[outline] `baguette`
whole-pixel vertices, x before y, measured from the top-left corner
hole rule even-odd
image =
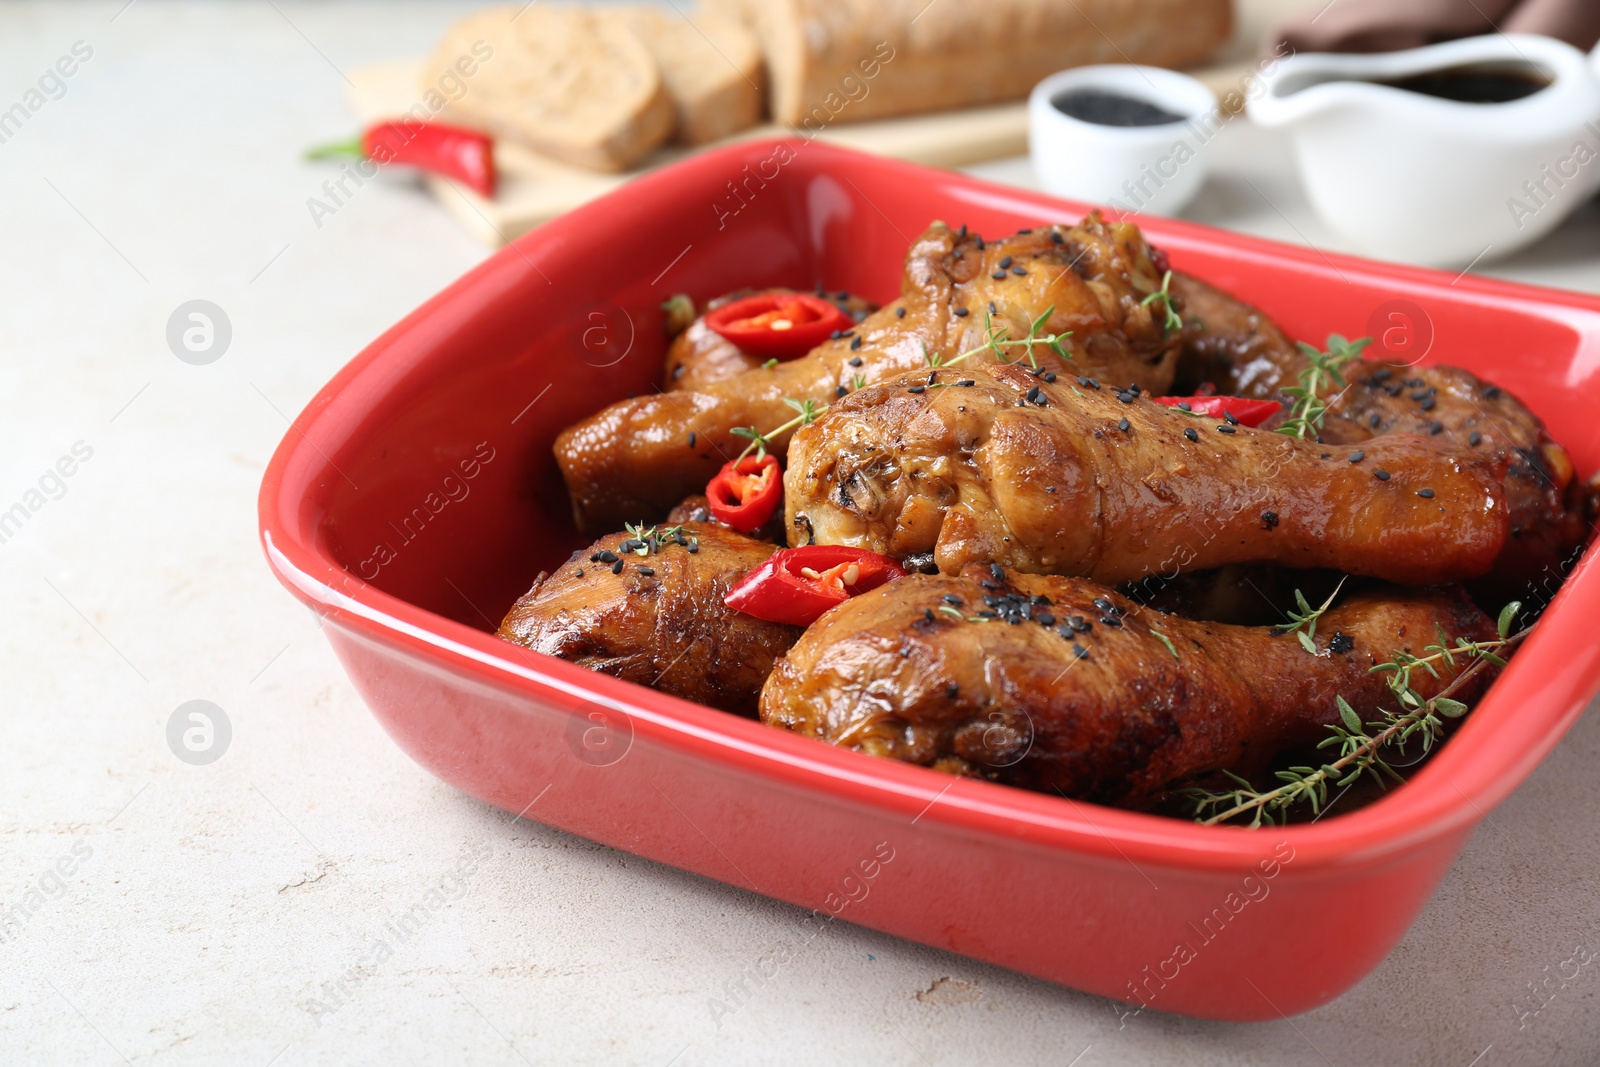
[[[766,60],[774,120],[815,133],[833,122],[851,122],[1022,99],[1045,76],[1068,67],[1096,63],[1134,63],[1179,67],[1202,60],[1228,39],[1232,28],[1231,0],[981,0],[738,0],[701,0],[708,11],[739,20],[758,36]]]
[[[484,129],[555,158],[601,171],[624,171],[671,136],[676,116],[658,66],[645,45],[617,19],[602,18],[584,8],[537,5],[495,7],[467,15],[448,30],[425,67],[423,85],[431,93],[443,85],[460,88],[447,98],[445,117]],[[477,57],[475,74],[466,76],[467,57]]]
[[[597,7],[596,14],[619,21],[644,43],[657,63],[677,113],[675,140],[692,146],[718,140],[755,125],[761,119],[764,102],[762,53],[754,36],[737,21],[697,11],[689,13],[650,6]]]

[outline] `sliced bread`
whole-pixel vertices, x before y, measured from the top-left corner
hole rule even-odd
[[[1071,66],[1105,62],[1181,66],[1204,59],[1231,35],[1231,0],[934,0],[701,0],[708,11],[741,21],[758,36],[766,60],[774,120],[812,134],[830,124],[972,106],[1022,98],[1046,75]]]
[[[675,111],[654,58],[638,37],[617,19],[600,17],[587,9],[534,3],[523,7],[508,6],[486,9],[466,16],[447,31],[424,68],[423,91],[444,97],[444,119],[452,117],[561,160],[603,171],[625,170],[672,136]]]
[[[657,63],[677,113],[676,140],[690,145],[702,144],[731,135],[760,122],[764,102],[762,53],[754,35],[734,20],[698,11],[633,5],[615,8],[596,8],[596,15],[618,19],[646,45]]]

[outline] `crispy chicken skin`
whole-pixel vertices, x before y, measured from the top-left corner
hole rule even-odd
[[[664,367],[663,390],[669,392],[696,389],[760,367],[766,358],[745,352],[706,325],[706,314],[724,305],[751,296],[772,294],[789,295],[800,291],[786,288],[770,288],[758,290],[742,290],[712,299],[700,310],[700,314],[669,345]],[[810,294],[827,299],[858,323],[877,309],[877,305],[861,297],[844,292],[834,293],[815,292]]]
[[[1356,463],[1348,450],[1190,415],[1120,392],[977,357],[942,371],[936,386],[926,387],[926,375],[870,387],[850,396],[794,436],[785,477],[785,505],[791,543],[845,544],[899,557],[932,550],[941,572],[954,573],[967,563],[993,561],[1026,572],[1078,575],[1110,583],[1237,563],[1333,568],[1413,586],[1481,576],[1492,565],[1507,535],[1502,462],[1445,454],[1420,437],[1394,435],[1368,442]]]
[[[1316,743],[1339,718],[1334,696],[1341,695],[1368,721],[1388,695],[1383,675],[1368,672],[1398,647],[1420,653],[1441,627],[1450,637],[1493,638],[1493,623],[1456,590],[1358,596],[1329,611],[1317,625],[1317,655],[1271,629],[1197,623],[1143,608],[1094,583],[1076,578],[1012,575],[996,580],[988,567],[974,566],[958,576],[909,576],[837,607],[812,626],[775,668],[761,695],[762,721],[858,751],[1078,798],[1127,802],[1194,776],[1223,768],[1250,774],[1284,748]],[[1426,697],[1435,695],[1448,680],[1417,671],[1412,681]],[[999,617],[973,622],[984,611]]]
[[[553,574],[541,574],[528,593],[518,600],[500,626],[499,636],[518,645],[687,699],[741,715],[754,716],[760,690],[775,660],[798,638],[801,628],[763,621],[724,606],[723,598],[732,584],[771,555],[774,545],[741,535],[715,523],[687,523],[681,525],[682,545],[675,536],[655,541],[647,556],[622,547],[638,543],[630,534],[610,534],[579,552]],[[595,558],[606,552],[622,562],[621,574],[613,573],[614,564]]]
[[[1132,223],[1107,224],[1095,213],[1078,226],[1037,229],[990,243],[936,223],[914,243],[906,259],[900,299],[863,320],[852,337],[829,341],[803,357],[768,368],[761,367],[693,389],[623,400],[564,430],[554,447],[581,529],[603,529],[640,516],[658,518],[686,494],[697,491],[749,442],[733,433],[736,428],[775,429],[795,416],[786,399],[832,402],[859,377],[869,383],[925,366],[930,353],[948,358],[984,343],[986,318],[1021,339],[1044,312],[1051,311],[1040,333],[1072,332],[1063,345],[1072,355],[1071,372],[1164,393],[1172,381],[1178,338],[1164,335],[1153,308],[1141,303],[1159,284],[1142,235]],[[781,458],[789,442],[785,433],[767,446]],[[1058,359],[1040,345],[1037,358],[1060,368]]]

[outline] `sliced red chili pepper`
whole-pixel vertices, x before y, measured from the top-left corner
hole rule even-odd
[[[831,302],[809,294],[793,293],[776,293],[751,296],[716,308],[706,315],[706,324],[717,333],[749,354],[785,360],[802,356],[830,337],[833,332],[853,328],[851,317]]]
[[[1213,418],[1222,418],[1229,414],[1241,425],[1255,428],[1283,409],[1277,401],[1251,399],[1228,396],[1190,396],[1185,397],[1163,397],[1153,398],[1158,403],[1171,407],[1187,406],[1193,413]]]
[[[383,165],[404,164],[460,181],[484,196],[493,196],[496,180],[491,138],[479,132],[440,123],[404,122],[383,122],[369,127],[359,139],[314,148],[306,155],[310,160],[342,157],[371,160]]]
[[[893,558],[845,546],[813,545],[779,551],[737,583],[724,598],[730,608],[770,621],[807,627],[829,609],[853,597],[905,576],[907,572]]]
[[[760,528],[772,517],[782,500],[782,471],[775,457],[768,455],[760,457],[749,456],[727,463],[709,482],[706,492],[711,513],[716,520],[742,532],[751,532]]]

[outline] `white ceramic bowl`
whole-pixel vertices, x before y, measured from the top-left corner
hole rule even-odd
[[[1162,68],[1132,65],[1096,65],[1066,70],[1044,79],[1033,89],[1029,101],[1030,155],[1041,185],[1055,195],[1105,204],[1128,213],[1177,214],[1203,185],[1206,171],[1206,120],[1217,113],[1217,101],[1210,89],[1192,77]],[[1083,121],[1065,114],[1050,101],[1058,94],[1075,89],[1095,89],[1140,100],[1180,116],[1182,121],[1150,126],[1111,126]]]

